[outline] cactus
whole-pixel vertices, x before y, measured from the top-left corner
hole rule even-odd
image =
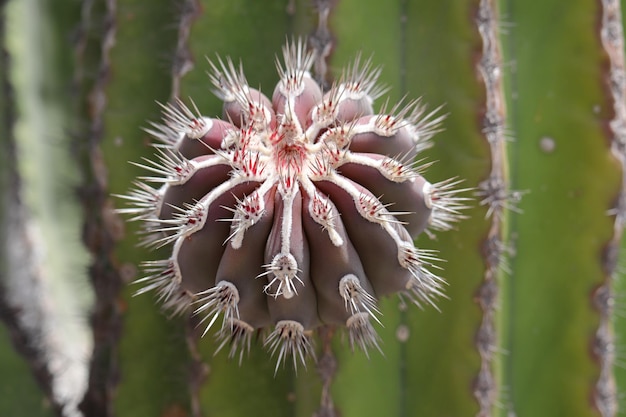
[[[624,326],[620,308],[619,256],[624,216],[624,50],[621,8],[617,0],[558,2],[474,0],[334,1],[74,0],[10,0],[2,4],[2,164],[0,316],[10,333],[0,330],[0,413],[35,415],[136,416],[170,415],[273,416],[391,415],[462,416],[617,416],[625,382],[619,355]],[[423,203],[422,174],[437,190],[457,177],[474,192],[446,195],[466,216],[434,239],[421,231],[427,216],[436,227],[438,214]],[[426,286],[412,295],[438,307],[410,308],[391,294],[418,280],[397,261],[397,244],[423,255],[434,249],[445,262],[427,266]],[[89,378],[69,390],[54,356],[78,345],[70,331],[82,315],[93,340],[93,353],[80,365]],[[407,119],[433,136],[428,150],[409,140],[394,148],[370,131],[388,114]],[[23,240],[29,224],[51,224],[82,205],[84,216],[66,215],[63,234],[50,239]],[[54,149],[41,164],[29,138],[48,145],[51,135],[22,135],[19,123],[55,131]],[[215,223],[222,236],[188,230],[190,209],[203,209],[199,220],[230,217],[236,221]],[[374,78],[390,101],[346,101],[343,91],[360,80],[365,93],[375,97]],[[84,248],[92,254],[89,269],[76,266],[87,258],[80,248],[68,249],[66,236],[83,223]],[[300,270],[295,276],[268,269],[277,254],[290,252]],[[214,249],[178,261],[200,235]],[[336,262],[312,262],[308,276],[303,260],[323,253],[350,268],[339,271]],[[283,175],[287,148],[308,163],[286,165],[301,176]],[[265,211],[254,224],[244,222],[255,196]],[[96,294],[88,321],[82,305],[63,300],[88,299],[89,283]],[[376,208],[378,225],[365,220],[353,201]],[[377,247],[389,271],[369,277]],[[401,161],[402,181],[391,182],[380,173]],[[43,247],[63,269],[38,268]],[[174,186],[172,168],[190,167],[186,183]],[[320,117],[334,96],[344,101],[326,122]],[[139,164],[159,172],[156,185],[134,180],[147,174]],[[37,72],[19,70],[24,56],[40,59]],[[300,353],[310,353],[306,368],[280,365],[285,360],[300,362]],[[59,322],[68,345],[44,331]],[[278,76],[271,61],[289,39]],[[256,259],[254,272],[235,256],[241,251]],[[235,268],[259,277],[242,286]],[[170,260],[183,274],[170,274],[159,259]],[[304,84],[304,93],[292,101],[289,87]],[[288,136],[290,126],[308,139],[304,144]],[[68,153],[80,172],[68,178]],[[298,233],[308,236],[308,249],[293,242]],[[350,143],[337,142],[339,130],[352,135]],[[292,302],[307,299],[308,309],[294,309]],[[332,283],[321,284],[320,274],[334,275]],[[124,223],[122,211],[142,221]],[[196,185],[205,173],[215,184]],[[329,207],[341,216],[320,216]],[[78,199],[70,190],[79,178]],[[14,15],[18,5],[32,12]],[[165,141],[155,148],[150,135]],[[355,269],[361,261],[367,280]],[[208,92],[212,80],[219,97]],[[253,142],[252,153],[239,152]],[[356,103],[363,107],[346,115]]]
[[[400,291],[416,304],[434,304],[433,298],[442,294],[442,279],[428,269],[437,259],[432,251],[416,248],[413,241],[424,229],[449,230],[460,219],[466,198],[458,197],[457,181],[447,180],[432,185],[419,174],[423,167],[413,167],[418,153],[432,145],[428,142],[440,123],[417,101],[393,105],[389,113],[373,115],[372,103],[383,92],[376,84],[380,71],[358,57],[325,94],[309,72],[316,58],[302,41],[288,43],[283,49],[284,64],[277,66],[281,77],[271,99],[249,86],[241,69],[230,60],[212,65],[211,79],[219,98],[224,101],[223,119],[206,118],[179,102],[164,107],[164,124],[153,124],[149,132],[164,144],[158,146],[158,160],[137,165],[149,173],[126,198],[133,207],[119,210],[143,222],[144,244],[154,247],[171,246],[172,253],[167,259],[145,263],[149,275],[137,281],[143,285],[138,294],[154,289],[165,305],[176,313],[189,311],[202,315],[206,334],[222,314],[224,320],[218,334],[218,351],[229,344],[229,357],[249,351],[254,332],[275,325],[263,343],[278,356],[276,369],[289,356],[303,363],[312,352],[310,333],[321,324],[346,326],[351,347],[379,347],[377,334],[370,321],[379,321],[376,298]],[[156,189],[145,182],[164,184]]]

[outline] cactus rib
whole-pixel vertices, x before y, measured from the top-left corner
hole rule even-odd
[[[91,281],[96,293],[95,302],[90,319],[94,337],[94,348],[91,359],[88,385],[80,407],[83,413],[97,417],[109,416],[111,412],[109,400],[115,387],[116,360],[121,314],[115,302],[121,290],[122,280],[116,267],[112,265],[111,259],[115,238],[112,234],[113,227],[100,217],[100,213],[107,209],[105,203],[108,197],[106,186],[106,178],[102,178],[103,173],[87,163],[102,163],[100,146],[104,133],[104,122],[107,100],[105,90],[109,81],[111,65],[110,53],[115,43],[117,0],[106,0],[101,6],[90,0],[83,0],[82,5],[79,38],[76,44],[76,54],[79,64],[76,69],[76,81],[82,89],[83,99],[90,109],[88,127],[85,133],[88,140],[77,147],[85,153],[81,155],[84,165],[82,174],[85,182],[78,191],[84,207],[85,222],[83,236],[85,245],[97,261],[92,264],[89,271]],[[96,34],[100,41],[97,46],[91,44],[90,39],[102,22],[106,22],[102,33]],[[89,73],[94,70],[98,73],[91,85],[88,80]],[[91,55],[97,56],[97,63],[91,62]]]
[[[519,194],[509,189],[506,148],[506,114],[502,78],[502,60],[498,36],[498,16],[495,0],[480,0],[476,20],[482,41],[482,56],[477,64],[485,86],[486,98],[483,120],[483,132],[491,150],[491,171],[489,177],[479,185],[478,196],[482,197],[481,205],[488,205],[487,216],[492,221],[483,245],[485,266],[484,280],[477,292],[477,298],[483,312],[483,317],[476,336],[476,345],[482,361],[479,373],[474,383],[474,394],[480,406],[479,416],[492,416],[499,401],[498,378],[494,363],[499,343],[497,324],[497,306],[499,302],[499,283],[503,260],[506,254],[506,217],[504,210],[515,210],[515,196]]]
[[[624,37],[620,2],[613,0],[602,0],[602,9],[601,40],[610,62],[607,78],[608,88],[613,104],[613,118],[609,123],[611,134],[611,152],[621,165],[622,175],[622,182],[619,193],[615,201],[615,207],[608,211],[610,215],[615,216],[614,233],[604,250],[603,257],[605,280],[595,289],[593,304],[600,314],[600,322],[593,343],[593,352],[599,361],[600,373],[594,391],[595,405],[603,417],[611,417],[616,415],[618,410],[618,396],[615,378],[615,336],[613,331],[614,297],[613,281],[617,274],[617,256],[626,222],[626,154],[624,144],[626,144],[626,76],[624,54]]]

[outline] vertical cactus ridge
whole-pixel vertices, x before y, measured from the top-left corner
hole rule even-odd
[[[318,339],[321,345],[318,350],[318,358],[316,362],[316,373],[319,378],[319,382],[314,378],[308,378],[303,381],[295,381],[296,394],[298,398],[308,399],[308,401],[301,401],[301,405],[296,408],[296,415],[309,415],[312,409],[316,410],[313,415],[326,416],[332,417],[336,415],[337,410],[333,396],[332,389],[338,366],[337,358],[333,349],[333,341],[336,330],[336,325],[324,325],[318,329]],[[324,92],[328,91],[332,77],[329,61],[335,46],[335,40],[329,25],[329,21],[336,5],[332,2],[323,0],[319,1],[312,0],[313,11],[317,13],[316,26],[309,31],[308,45],[314,56],[313,69],[312,74],[314,79]],[[319,406],[315,407],[314,404],[319,397]],[[297,16],[294,9],[290,14]],[[354,340],[351,338],[351,346],[354,346]],[[301,9],[307,6],[301,5],[297,6]],[[307,28],[302,23],[300,27]],[[366,351],[366,346],[361,347]]]
[[[178,21],[178,30],[172,68],[172,86],[169,100],[181,98],[181,85],[183,78],[195,65],[194,58],[189,47],[189,37],[195,20],[201,16],[202,10],[202,3],[197,0],[185,0],[182,4],[182,9]],[[202,415],[200,395],[209,368],[205,363],[199,350],[197,344],[198,325],[197,320],[188,320],[185,336],[190,361],[189,370],[190,374],[188,378],[190,403],[192,417]],[[182,312],[174,307],[174,313]],[[245,333],[249,342],[249,333]],[[167,133],[165,138],[170,137]],[[150,188],[151,194],[154,189]]]
[[[194,20],[198,18],[201,14],[201,3],[197,0],[183,0],[178,21],[178,30],[176,44],[172,66],[172,80],[171,97],[176,98],[181,97],[180,92],[182,77],[194,67],[194,60],[192,54],[188,46],[190,33]]]
[[[92,318],[96,342],[89,390],[82,407],[85,414],[96,416],[125,415],[159,415],[189,410],[188,358],[182,322],[169,319],[154,307],[151,297],[132,297],[136,289],[128,285],[138,273],[139,264],[147,258],[145,248],[137,248],[132,226],[127,229],[114,210],[114,195],[126,192],[129,183],[139,170],[126,162],[136,160],[150,148],[141,127],[159,114],[159,108],[155,101],[166,101],[170,94],[171,78],[165,57],[174,55],[176,36],[176,7],[169,1],[152,2],[107,0],[84,3],[83,18],[91,20],[83,25],[91,30],[78,45],[87,45],[85,65],[82,72],[87,79],[84,95],[88,110],[86,117],[88,147],[85,152],[93,170],[88,172],[89,182],[82,188],[86,209],[86,242],[98,260],[91,268],[91,276],[98,295]],[[96,78],[92,81],[88,78],[92,73]],[[95,54],[95,64],[89,63]]]
[[[111,261],[115,238],[113,230],[107,227],[110,216],[105,216],[104,207],[107,196],[106,182],[100,146],[104,132],[103,116],[107,102],[104,90],[109,80],[110,62],[109,56],[115,37],[114,13],[116,4],[115,0],[101,1],[83,0],[81,4],[81,14],[75,47],[76,69],[74,76],[76,85],[80,92],[81,102],[86,110],[80,115],[85,118],[77,148],[81,159],[84,181],[79,190],[84,209],[84,221],[83,236],[85,245],[95,259],[88,271],[95,294],[95,298],[90,317],[94,340],[94,346],[90,361],[89,380],[86,391],[80,406],[82,413],[103,417],[112,415],[110,400],[113,396],[118,370],[117,349],[121,328],[121,312],[117,303],[122,282],[119,273]]]
[[[314,52],[315,59],[313,66],[313,75],[316,81],[322,88],[325,92],[330,88],[329,71],[329,59],[335,46],[335,40],[329,25],[329,21],[335,5],[332,1],[324,0],[312,0],[312,5],[317,14],[317,24],[314,30],[309,35],[308,41],[310,49]]]
[[[621,372],[617,366],[616,339],[614,330],[619,324],[619,319],[616,319],[614,303],[616,291],[614,282],[618,274],[618,263],[617,259],[623,235],[626,211],[626,80],[624,52],[624,33],[620,1],[606,0],[602,2],[602,22],[600,30],[601,41],[609,60],[610,66],[605,78],[613,108],[613,118],[608,122],[611,138],[611,151],[621,166],[622,182],[620,191],[609,214],[615,217],[613,236],[604,249],[603,259],[605,278],[595,291],[593,298],[593,305],[600,314],[600,322],[592,345],[593,353],[598,359],[600,372],[595,388],[594,397],[595,405],[603,417],[616,416],[619,409],[618,400],[619,394],[615,376]]]
[[[503,16],[515,16],[515,24],[503,42],[507,61],[515,63],[511,72],[507,95],[511,126],[517,139],[511,146],[511,175],[514,188],[531,190],[519,205],[524,214],[512,216],[511,227],[517,235],[507,298],[509,338],[504,359],[509,409],[517,415],[549,416],[556,415],[590,416],[616,414],[611,392],[610,353],[604,337],[610,334],[607,307],[610,297],[598,297],[607,287],[611,269],[607,264],[607,248],[617,239],[614,216],[607,216],[607,210],[615,206],[621,187],[623,169],[611,150],[617,142],[609,126],[618,112],[615,99],[609,86],[611,63],[601,38],[602,2],[571,1],[565,11],[557,0],[531,4],[522,0],[504,3]]]
[[[510,189],[508,169],[505,97],[502,79],[503,67],[499,36],[502,23],[499,19],[497,3],[491,0],[481,0],[476,14],[476,21],[482,41],[482,53],[477,65],[485,86],[486,94],[482,124],[482,131],[491,148],[491,171],[489,177],[479,184],[477,195],[481,198],[480,205],[487,205],[487,218],[492,221],[483,245],[485,261],[484,281],[476,293],[476,297],[483,311],[483,318],[476,335],[476,345],[482,361],[480,370],[474,382],[474,394],[481,407],[477,415],[485,417],[497,415],[502,403],[502,379],[500,363],[495,363],[502,351],[502,336],[498,325],[501,319],[498,315],[498,310],[501,305],[500,289],[502,282],[503,263],[510,249],[507,241],[506,230],[507,210],[517,211],[517,201],[522,193]]]

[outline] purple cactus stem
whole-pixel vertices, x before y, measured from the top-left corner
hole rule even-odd
[[[298,40],[283,47],[284,63],[277,63],[280,78],[271,99],[248,85],[241,66],[236,67],[230,59],[212,64],[211,80],[217,96],[224,102],[223,120],[201,116],[194,103],[191,110],[179,100],[163,107],[163,123],[152,123],[147,131],[159,140],[156,160],[136,164],[149,172],[125,198],[131,207],[118,210],[143,223],[142,243],[151,247],[170,247],[168,259],[146,262],[139,293],[155,290],[161,302],[176,313],[188,311],[201,316],[206,332],[222,317],[221,327],[216,334],[219,350],[230,345],[230,357],[249,351],[252,335],[259,329],[268,329],[264,344],[277,359],[277,369],[290,355],[295,365],[313,354],[311,337],[314,329],[323,324],[345,325],[351,347],[381,349],[372,320],[380,324],[379,297],[396,293],[405,294],[418,305],[433,304],[443,292],[444,281],[433,272],[437,259],[434,251],[415,247],[414,240],[420,233],[451,229],[467,205],[456,179],[431,184],[421,174],[430,165],[414,161],[421,151],[431,146],[430,138],[438,131],[442,117],[427,112],[420,100],[394,106],[375,115],[372,102],[386,91],[376,85],[380,70],[358,56],[326,93],[309,74],[315,56]]]

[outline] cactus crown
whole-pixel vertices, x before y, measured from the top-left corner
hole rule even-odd
[[[280,78],[271,99],[248,85],[241,66],[219,59],[213,64],[210,77],[216,95],[224,102],[222,119],[204,117],[178,100],[163,107],[163,123],[153,123],[147,131],[160,141],[155,160],[138,164],[151,174],[136,181],[135,189],[125,196],[131,207],[118,210],[143,223],[143,243],[152,247],[170,246],[172,254],[165,260],[145,262],[146,276],[137,281],[143,286],[138,293],[154,290],[165,306],[177,313],[191,311],[201,315],[207,331],[223,316],[218,333],[218,350],[230,345],[230,356],[244,356],[255,330],[269,328],[264,343],[278,358],[277,367],[290,355],[295,365],[312,353],[311,333],[319,324],[345,325],[352,347],[378,347],[378,337],[370,321],[379,321],[378,298],[393,293],[404,293],[417,304],[431,303],[442,294],[443,280],[431,271],[437,259],[434,252],[414,246],[414,238],[423,231],[450,229],[466,204],[454,179],[432,184],[422,177],[423,169],[414,162],[419,152],[431,146],[430,138],[437,130],[442,118],[427,112],[420,100],[398,104],[375,115],[372,102],[385,92],[377,83],[380,71],[358,56],[326,93],[322,90],[309,73],[314,57],[301,41],[288,43],[283,49],[283,62],[276,63]]]

